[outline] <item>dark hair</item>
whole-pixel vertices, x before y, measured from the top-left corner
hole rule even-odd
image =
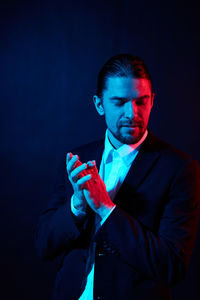
[[[152,79],[150,74],[145,64],[142,59],[138,57],[131,54],[118,54],[118,55],[111,57],[103,66],[100,71],[98,75],[97,88],[96,95],[101,98],[104,90],[106,89],[106,82],[109,77],[126,77],[145,78],[149,80],[151,85],[151,91],[152,89]]]

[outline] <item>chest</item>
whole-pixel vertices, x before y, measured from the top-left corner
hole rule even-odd
[[[151,172],[147,177],[143,179],[137,187],[134,186],[134,182],[131,182],[131,179],[127,180],[125,179],[118,192],[113,200],[113,202],[130,215],[137,219],[153,231],[158,231],[159,223],[166,205],[169,200],[170,178],[161,177],[160,173],[155,172]]]

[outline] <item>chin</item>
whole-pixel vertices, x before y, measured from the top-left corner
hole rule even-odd
[[[141,138],[140,136],[134,137],[135,136],[128,137],[130,136],[125,136],[121,137],[121,142],[124,144],[134,144],[138,142]]]
[[[143,130],[139,131],[133,135],[129,134],[119,134],[118,139],[124,144],[134,144],[138,142],[142,137],[145,131],[146,130]]]
[[[115,131],[113,131],[109,129],[111,136],[109,136],[109,138],[113,146],[116,148],[120,147],[119,143],[122,144],[128,144],[128,145],[132,144],[136,144],[142,137],[145,131],[145,130],[138,130],[140,128],[137,128],[137,131],[131,133],[130,131],[129,133],[127,132],[121,131],[120,129]],[[115,140],[112,139],[114,138]]]

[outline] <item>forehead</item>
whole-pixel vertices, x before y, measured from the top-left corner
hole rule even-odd
[[[151,94],[151,85],[148,79],[144,78],[124,77],[109,77],[107,80],[106,84],[106,88],[104,91],[104,96],[107,96],[106,95],[110,97],[114,96],[123,97],[140,97],[144,95]]]

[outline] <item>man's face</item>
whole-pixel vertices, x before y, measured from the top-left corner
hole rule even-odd
[[[148,79],[128,77],[111,77],[107,79],[106,88],[103,93],[101,101],[103,112],[108,130],[110,140],[113,145],[117,148],[123,144],[132,144],[136,143],[140,140],[144,133],[147,127],[151,110],[153,104],[154,94],[152,94],[151,87],[150,83]]]

